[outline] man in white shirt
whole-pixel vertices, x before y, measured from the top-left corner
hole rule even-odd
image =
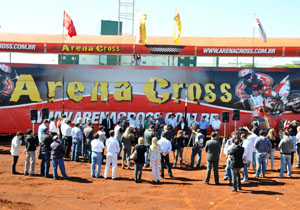
[[[78,162],[79,160],[79,153],[81,148],[81,144],[83,139],[83,134],[81,129],[80,128],[80,123],[76,123],[75,126],[76,127],[73,127],[71,131],[72,139],[72,150],[71,161],[75,161]]]
[[[58,130],[57,129],[56,124],[56,120],[53,116],[50,120],[49,129],[50,133],[52,136],[53,138],[56,134],[57,135]]]
[[[93,177],[100,178],[101,169],[102,161],[103,156],[102,155],[104,147],[104,146],[103,142],[99,139],[99,134],[97,133],[95,134],[94,135],[94,140],[92,140],[91,145],[92,156],[91,157],[92,161],[91,168],[91,176]],[[97,163],[97,168],[96,177],[95,174],[95,166]]]
[[[116,179],[117,160],[118,156],[119,146],[119,142],[118,140],[114,138],[114,131],[112,130],[110,131],[109,132],[110,138],[106,140],[106,147],[107,151],[106,158],[106,162],[104,178],[107,179],[110,165],[112,162],[112,178],[113,180]]]
[[[19,156],[22,142],[22,139],[24,135],[21,131],[18,131],[16,135],[12,140],[11,145],[11,149],[10,151],[12,156],[13,156],[12,173],[13,174],[18,174],[20,173],[16,172],[16,165],[18,161]]]
[[[137,127],[137,124],[136,119],[134,115],[132,115],[130,116],[129,125],[130,127],[134,128],[134,131]]]
[[[221,124],[221,120],[220,122],[219,117],[218,115],[214,115],[214,116],[211,123],[213,130],[213,132],[218,132],[219,133],[220,128]]]
[[[61,126],[61,130],[63,138],[63,142],[66,149],[65,157],[68,158],[69,158],[72,144],[72,127],[70,126],[71,124],[71,120],[66,120]]]
[[[164,131],[162,134],[162,138],[158,141],[158,143],[161,147],[161,177],[164,178],[164,163],[166,164],[168,171],[168,173],[169,177],[173,177],[171,168],[169,160],[169,154],[172,150],[172,146],[170,141],[167,138],[166,140],[167,134],[168,133]]]
[[[48,127],[49,123],[50,122],[46,119],[47,120],[44,120],[42,124],[39,126],[38,131],[38,135],[39,143],[41,143],[41,137],[44,132],[44,129]]]
[[[243,142],[242,147],[243,145],[244,150],[243,159],[244,163],[243,174],[243,178],[242,182],[248,182],[248,169],[252,160],[253,152],[253,145],[250,138],[245,134],[243,134],[242,133],[241,138]]]
[[[122,150],[122,146],[121,141],[122,135],[121,122],[119,121],[117,121],[117,123],[114,129],[114,138],[118,140],[119,141],[119,145],[118,158],[120,157],[120,154]]]

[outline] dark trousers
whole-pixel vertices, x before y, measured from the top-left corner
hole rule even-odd
[[[219,180],[218,169],[219,161],[207,161],[207,169],[205,182],[209,183],[211,171],[213,168],[214,173],[214,177],[216,185],[218,182],[219,184]]]
[[[294,156],[295,152],[291,152],[291,165],[293,165],[294,161]]]
[[[238,190],[236,189],[241,189],[241,181],[240,172],[241,168],[231,168],[232,177],[233,181],[233,189]]]
[[[205,146],[206,141],[207,129],[200,129],[200,131],[204,136],[204,140],[203,145]]]
[[[13,156],[12,170],[12,173],[16,173],[16,165],[18,161],[19,156]]]
[[[68,158],[70,157],[70,153],[72,145],[72,137],[70,136],[65,136],[65,146],[66,150],[65,157]]]
[[[161,177],[164,177],[164,165],[166,164],[169,176],[172,176],[172,172],[169,160],[169,154],[168,154],[165,156],[164,157],[161,153]]]

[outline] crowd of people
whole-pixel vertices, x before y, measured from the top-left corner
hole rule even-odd
[[[255,171],[254,177],[265,177],[268,160],[271,160],[271,170],[274,170],[274,157],[275,149],[279,149],[281,162],[279,178],[283,177],[286,169],[288,177],[292,176],[293,155],[297,152],[297,163],[296,167],[300,168],[300,130],[299,121],[285,121],[283,118],[278,126],[279,136],[276,136],[275,128],[267,129],[262,129],[258,119],[253,120],[250,127],[242,127],[232,133],[230,137],[225,137],[222,141],[219,137],[220,121],[218,115],[214,116],[210,124],[204,115],[198,123],[192,116],[188,123],[183,116],[178,123],[173,113],[166,121],[161,114],[154,120],[148,115],[144,121],[141,116],[136,120],[134,114],[128,119],[122,114],[114,126],[109,114],[104,118],[98,131],[94,130],[91,118],[84,123],[80,117],[72,128],[70,120],[64,115],[58,119],[53,118],[46,120],[39,126],[37,139],[34,135],[32,130],[28,128],[25,139],[25,149],[26,155],[24,175],[34,176],[36,156],[41,160],[40,175],[44,177],[50,177],[49,172],[52,158],[53,179],[58,179],[57,167],[59,166],[63,179],[68,179],[64,162],[65,158],[75,161],[82,161],[78,158],[82,156],[83,161],[91,163],[90,177],[107,179],[110,166],[112,167],[112,179],[117,179],[117,161],[121,159],[122,169],[131,168],[131,163],[134,162],[134,181],[141,184],[143,167],[152,167],[152,184],[160,183],[160,178],[165,178],[164,169],[167,168],[169,178],[173,178],[172,167],[183,167],[183,151],[185,146],[192,146],[189,168],[194,168],[197,155],[196,167],[201,169],[201,159],[203,150],[207,152],[206,176],[204,184],[209,184],[211,169],[214,173],[215,184],[219,185],[219,160],[222,150],[227,157],[224,180],[228,180],[233,187],[232,191],[236,192],[241,189],[241,182],[248,182],[248,171],[252,161],[252,166]],[[12,173],[17,175],[16,167],[21,150],[22,141],[24,134],[18,131],[11,144],[11,155],[13,156]],[[211,138],[207,141],[207,129],[212,126]],[[101,170],[103,162],[106,158],[104,173],[101,177]],[[170,163],[170,154],[173,154],[174,160],[173,164]]]

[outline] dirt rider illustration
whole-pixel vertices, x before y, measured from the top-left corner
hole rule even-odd
[[[12,92],[13,92],[14,88],[14,83],[12,77],[12,74],[14,74],[13,76],[16,80],[16,73],[14,72],[12,72],[11,67],[8,66],[4,64],[0,64],[0,98],[5,97],[9,97]]]

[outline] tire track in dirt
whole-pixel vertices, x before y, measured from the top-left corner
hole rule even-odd
[[[219,200],[215,203],[212,204],[211,202],[211,206],[212,205],[209,209],[213,210],[217,208],[224,203],[232,199],[238,195],[238,193],[235,193]]]

